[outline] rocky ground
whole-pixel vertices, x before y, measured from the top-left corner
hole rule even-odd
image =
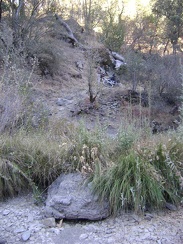
[[[55,224],[55,219],[45,219],[44,214],[44,205],[35,205],[33,196],[30,194],[28,195],[20,196],[16,198],[10,199],[5,202],[0,202],[0,243],[16,244],[24,242],[32,244],[44,243],[55,244],[105,244],[109,243],[116,244],[155,244],[153,243],[162,244],[179,244],[183,243],[183,209],[181,206],[179,210],[173,211],[167,210],[157,213],[146,213],[146,215],[138,216],[133,213],[126,213],[122,212],[118,217],[111,217],[105,220],[93,222],[83,221],[72,222],[64,221],[59,221]]]

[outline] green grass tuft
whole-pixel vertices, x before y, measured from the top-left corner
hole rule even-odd
[[[179,178],[177,174],[177,170],[175,166],[169,161],[166,153],[162,151],[162,147],[160,144],[153,155],[149,159],[150,152],[142,154],[132,151],[127,156],[121,155],[113,166],[102,173],[97,172],[93,179],[94,191],[96,193],[102,198],[109,198],[112,213],[117,213],[121,209],[132,209],[138,212],[144,211],[148,207],[159,209],[163,207],[166,201],[176,204],[180,202],[182,196]]]

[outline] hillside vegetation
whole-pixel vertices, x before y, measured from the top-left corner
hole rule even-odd
[[[182,38],[183,6],[176,0],[172,9],[168,8],[169,1],[156,1],[149,12],[139,8],[136,16],[132,19],[124,14],[124,8],[117,8],[117,1],[113,1],[105,8],[97,2],[89,1],[84,1],[84,5],[75,5],[73,0],[72,9],[63,3],[59,5],[55,0],[50,5],[40,1],[31,1],[21,0],[16,2],[0,1],[0,149],[0,199],[15,195],[27,189],[32,190],[36,198],[40,199],[42,194],[53,181],[62,173],[79,171],[87,175],[93,183],[93,191],[102,198],[106,197],[110,200],[111,208],[111,213],[116,213],[121,208],[134,210],[138,212],[144,211],[148,208],[162,209],[167,202],[179,205],[183,202],[183,155],[182,90],[183,73],[182,58]],[[124,59],[123,64],[117,69],[111,58],[111,53],[118,55]],[[173,9],[177,16],[172,16]],[[169,33],[171,27],[175,30]],[[163,8],[160,2],[164,2]]]

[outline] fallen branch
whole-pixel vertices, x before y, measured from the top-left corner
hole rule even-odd
[[[61,19],[56,13],[55,16],[56,19],[60,24],[61,25],[64,27],[67,32],[67,36],[70,40],[73,46],[76,44],[80,46],[81,46],[81,45],[75,37],[71,29],[68,24]]]
[[[116,59],[124,63],[125,63],[125,61],[124,57],[117,53],[112,51],[111,53],[114,58],[115,59]]]

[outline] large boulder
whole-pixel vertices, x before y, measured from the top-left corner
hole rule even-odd
[[[46,217],[53,217],[57,219],[79,219],[96,220],[100,220],[105,218],[109,216],[110,212],[109,202],[107,200],[103,201],[99,200],[97,196],[93,194],[92,189],[92,183],[87,183],[87,178],[79,173],[71,173],[69,174],[63,174],[58,177],[55,182],[54,181],[48,190],[48,194],[46,202],[45,213]]]

